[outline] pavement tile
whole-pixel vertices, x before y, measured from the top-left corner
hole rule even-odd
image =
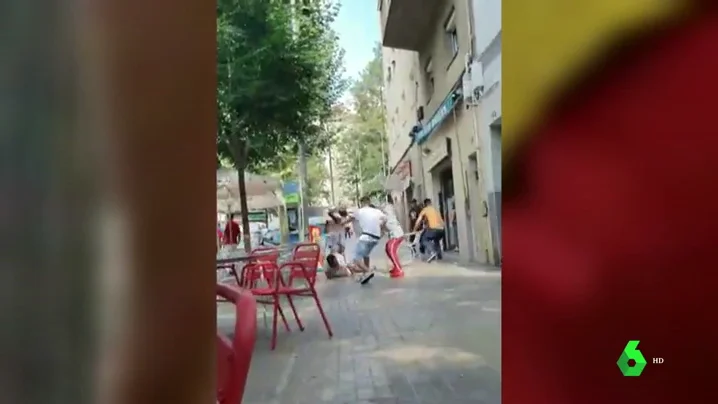
[[[258,312],[258,333],[256,346],[243,404],[321,404],[325,403],[402,404],[432,403],[453,404],[500,404],[501,367],[500,316],[501,312],[500,272],[490,267],[463,267],[454,263],[435,262],[431,264],[415,263],[407,267],[405,278],[393,279],[381,274],[364,287],[348,279],[328,281],[323,279],[317,284],[320,298],[336,335],[329,340],[312,299],[304,299],[297,304],[299,314],[306,327],[304,332],[299,331],[292,319],[288,318],[292,330],[289,334],[280,327],[276,351],[269,351],[271,313]],[[233,326],[233,308],[225,304],[218,304],[218,327],[229,333]],[[379,245],[371,259],[378,267],[387,266]]]

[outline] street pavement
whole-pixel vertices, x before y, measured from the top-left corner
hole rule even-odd
[[[257,341],[243,404],[336,404],[453,403],[500,404],[501,367],[500,317],[501,313],[500,271],[492,267],[465,267],[445,262],[426,263],[416,262],[406,268],[406,277],[396,280],[380,274],[364,287],[349,279],[327,281],[322,275],[317,285],[320,298],[334,332],[334,337],[329,339],[312,299],[303,299],[298,305],[299,314],[306,327],[304,332],[299,331],[288,307],[284,305],[292,331],[288,333],[280,326],[276,351],[270,351],[271,314],[259,309]],[[228,333],[233,328],[233,308],[221,303],[218,307],[218,327]],[[381,244],[372,256],[372,260],[380,269],[386,265]],[[350,256],[353,245],[349,245],[347,252]]]

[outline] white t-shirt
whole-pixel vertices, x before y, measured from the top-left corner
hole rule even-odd
[[[382,236],[382,228],[381,230],[382,222],[386,216],[381,210],[367,206],[359,209],[353,214],[354,217],[361,230],[360,240],[375,241]]]
[[[403,237],[404,233],[400,223],[398,219],[393,205],[391,204],[386,204],[384,207],[384,212],[387,218],[386,225],[385,225],[389,232],[389,237],[394,238]]]

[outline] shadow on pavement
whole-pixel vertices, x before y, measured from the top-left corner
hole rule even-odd
[[[501,309],[500,274],[479,271],[443,264],[420,264],[408,271],[405,278],[395,279],[379,276],[364,288],[349,279],[321,281],[318,286],[321,300],[336,335],[329,340],[311,298],[298,303],[300,316],[307,329],[301,333],[290,318],[291,334],[280,328],[277,349],[273,352],[269,350],[271,315],[267,316],[267,327],[259,314],[258,339],[244,402],[248,404],[261,403],[303,403],[310,404],[333,403],[500,403],[501,370],[500,313]],[[219,327],[231,329],[231,315],[218,309]]]

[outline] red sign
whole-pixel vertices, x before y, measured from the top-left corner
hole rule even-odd
[[[397,176],[398,177],[402,180],[404,180],[407,176],[410,177],[412,173],[411,170],[411,161],[401,161],[397,166],[395,171]]]

